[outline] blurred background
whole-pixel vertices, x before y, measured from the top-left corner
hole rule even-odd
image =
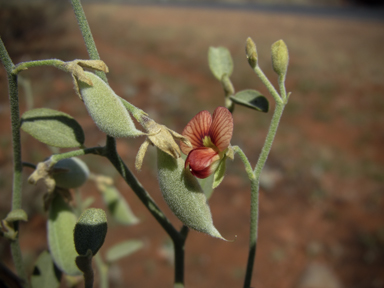
[[[288,46],[290,58],[286,87],[292,94],[285,111],[262,179],[259,238],[253,284],[257,288],[336,288],[340,287],[369,288],[384,288],[384,131],[384,22],[383,1],[335,0],[284,0],[150,1],[84,1],[84,8],[101,57],[109,67],[108,81],[116,93],[147,112],[153,118],[179,133],[196,113],[205,109],[211,111],[224,104],[222,87],[208,70],[207,55],[209,46],[225,46],[231,51],[235,68],[231,78],[236,90],[256,89],[268,95],[267,91],[248,65],[244,51],[246,37],[251,37],[257,45],[260,66],[271,81],[277,83],[270,61],[270,45],[281,38]],[[229,243],[191,231],[186,244],[186,287],[242,287],[248,248],[250,186],[241,161],[229,162],[225,179],[209,200],[215,225],[225,238],[237,240]],[[65,61],[88,58],[86,50],[69,1],[2,1],[0,5],[0,34],[14,63],[38,59],[57,58]],[[111,287],[172,287],[173,269],[168,237],[110,165],[99,156],[82,157],[92,172],[111,176],[141,222],[135,226],[123,228],[111,223],[102,256],[106,248],[123,239],[142,239],[146,247],[135,254],[119,261],[111,270]],[[47,107],[68,113],[77,119],[86,133],[86,147],[104,145],[105,137],[93,123],[74,91],[71,76],[51,67],[40,67],[21,72],[20,95],[21,114],[31,107]],[[46,248],[46,215],[42,209],[43,183],[32,187],[26,180],[32,170],[25,168],[23,206],[29,216],[29,222],[21,225],[20,238],[23,253],[29,273],[39,253]],[[2,220],[10,209],[12,168],[10,118],[5,69],[0,69],[0,215]],[[271,111],[265,114],[237,106],[234,113],[235,128],[232,144],[241,146],[254,166],[266,135],[274,105],[270,96]],[[145,158],[142,171],[134,172],[165,213],[178,228],[182,226],[163,201],[156,178],[156,152],[152,147]],[[36,163],[51,155],[52,150],[22,132],[23,160]],[[131,169],[138,149],[144,139],[118,139],[118,151]],[[94,207],[104,207],[93,183],[87,183],[82,191],[83,197],[94,196]],[[0,259],[12,268],[8,242],[0,238]]]

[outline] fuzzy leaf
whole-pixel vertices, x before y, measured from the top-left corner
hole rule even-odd
[[[233,68],[233,63],[231,55],[228,49],[224,47],[210,47],[208,53],[208,60],[210,69],[214,76],[215,76],[220,82],[222,78],[225,73],[228,77],[232,74]]]
[[[57,194],[53,200],[49,209],[49,217],[47,227],[48,233],[48,244],[53,260],[59,269],[65,273],[72,276],[81,275],[81,271],[77,267],[75,261],[77,255],[73,238],[73,231],[76,224],[76,216],[69,205],[66,203],[61,195]]]
[[[264,112],[268,112],[269,110],[269,103],[267,99],[259,92],[255,90],[244,90],[237,93],[234,96],[230,96],[230,99],[237,104],[259,111]]]
[[[26,112],[22,115],[21,122],[21,128],[22,130],[41,142],[51,146],[62,148],[73,148],[82,146],[84,142],[84,133],[77,121],[67,114],[59,111],[46,108],[37,108]]]
[[[31,280],[32,288],[54,288],[60,286],[60,281],[62,273],[55,265],[48,251],[43,251],[37,260],[32,273]]]
[[[106,255],[106,259],[108,263],[114,262],[122,258],[130,255],[142,248],[144,245],[142,241],[138,240],[127,240],[129,241],[124,241],[117,244],[109,249]]]

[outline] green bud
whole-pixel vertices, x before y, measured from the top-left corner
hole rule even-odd
[[[225,240],[214,226],[209,206],[208,206],[206,197],[197,179],[192,175],[188,169],[184,169],[184,161],[181,157],[176,159],[165,153],[159,149],[157,149],[158,157],[158,177],[161,191],[165,201],[174,214],[183,222],[183,224],[193,229],[210,235],[211,236]]]
[[[79,255],[86,255],[88,249],[92,250],[92,255],[95,255],[103,244],[107,231],[107,218],[105,212],[101,209],[91,208],[84,211],[79,218],[74,229],[74,236],[75,248]]]
[[[246,49],[246,54],[248,61],[248,62],[252,68],[255,68],[257,66],[257,62],[258,58],[256,46],[252,39],[249,36],[246,41],[246,46],[245,51]]]
[[[287,46],[283,40],[279,40],[274,43],[273,44],[271,48],[272,62],[273,68],[276,73],[280,76],[284,76],[286,74],[288,66],[289,58]]]
[[[115,137],[133,137],[143,135],[145,134],[139,130],[137,130],[129,114],[120,99],[110,87],[100,78],[96,75],[90,72],[85,72],[86,76],[93,82],[93,87],[84,82],[78,81],[78,83],[81,95],[87,109],[90,115],[99,129],[109,135]]]
[[[75,264],[75,260],[77,255],[73,239],[73,232],[76,222],[76,216],[69,205],[64,200],[60,194],[56,194],[49,208],[49,217],[47,225],[47,232],[49,249],[54,262],[59,269],[65,273],[72,276],[81,275],[80,271]]]
[[[67,189],[76,188],[82,186],[89,177],[89,170],[87,165],[83,161],[78,158],[73,157],[73,158],[64,159],[57,162],[53,167],[52,172],[52,176],[55,180],[56,186]]]

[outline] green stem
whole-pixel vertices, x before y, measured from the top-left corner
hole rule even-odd
[[[249,288],[251,284],[253,269],[256,253],[258,234],[259,198],[259,188],[260,178],[261,172],[265,164],[271,149],[272,145],[285,105],[278,102],[276,105],[274,113],[265,142],[260,155],[257,163],[253,172],[255,178],[251,182],[251,206],[250,225],[250,229],[249,250],[248,257],[246,274],[243,288]]]
[[[105,147],[93,147],[89,148],[80,149],[72,151],[71,151],[59,154],[55,154],[51,156],[49,160],[51,161],[50,165],[52,166],[58,162],[58,161],[69,158],[74,157],[80,156],[88,154],[92,154],[99,155],[103,154],[104,152]]]
[[[174,262],[175,268],[175,275],[174,288],[183,288],[184,286],[184,268],[185,246],[185,242],[187,238],[189,230],[188,226],[183,225],[180,231],[179,236],[177,239],[173,239],[174,251],[175,252],[174,256],[175,264]]]
[[[282,99],[274,87],[265,75],[261,69],[257,64],[254,69],[255,72],[260,79],[267,88],[277,103],[283,103],[283,101]]]
[[[12,73],[12,74],[16,75],[21,72],[21,71],[26,70],[29,68],[43,66],[52,66],[62,70],[65,63],[64,61],[57,59],[47,59],[45,60],[38,60],[34,61],[22,62],[16,65],[13,70]]]
[[[227,74],[224,74],[223,78],[221,80],[222,85],[224,90],[225,96],[225,107],[232,113],[233,113],[235,105],[231,99],[229,97],[235,94],[235,92],[234,87],[230,79]]]
[[[131,113],[134,118],[141,124],[143,121],[143,116],[148,116],[148,114],[142,110],[133,105],[124,99],[120,97],[119,97],[124,106],[128,111],[130,113]]]
[[[4,66],[7,73],[8,81],[9,94],[11,117],[12,142],[13,154],[13,176],[12,199],[12,210],[21,209],[22,197],[22,166],[21,155],[20,124],[19,102],[18,91],[17,76],[12,74],[12,70],[14,65],[0,37],[0,57],[1,61]],[[18,237],[10,243],[12,256],[18,276],[24,281],[24,287],[29,287],[28,279],[23,264],[22,256]],[[19,226],[18,222],[14,222],[15,231],[18,231]]]
[[[97,269],[98,269],[100,281],[100,288],[107,288],[109,287],[108,278],[108,269],[109,271],[108,265],[103,262],[99,252],[94,257]]]
[[[87,255],[80,255],[76,257],[76,264],[78,267],[83,273],[84,283],[84,287],[87,288],[93,288],[94,278],[94,274],[92,266],[92,262],[93,256],[91,250],[89,249],[86,254]]]
[[[80,29],[87,49],[89,57],[93,60],[100,60],[100,57],[93,38],[89,25],[87,20],[82,6],[80,0],[71,0],[71,3]],[[108,81],[106,76],[104,72],[100,71],[95,71],[96,76],[97,75],[107,83],[108,83]]]
[[[172,239],[177,241],[180,236],[179,233],[160,209],[151,197],[138,180],[128,168],[119,156],[116,150],[116,141],[113,137],[107,136],[107,140],[105,152],[104,157],[105,155],[114,166],[121,175],[126,182],[141,201],[153,216],[168,234]]]
[[[234,146],[232,147],[235,153],[239,155],[240,158],[244,164],[246,172],[250,181],[256,180],[255,179],[255,175],[254,175],[252,167],[248,159],[245,154],[239,146]]]
[[[286,104],[287,102],[287,97],[285,85],[285,79],[286,75],[284,74],[285,75],[280,75],[278,78],[279,87],[280,91],[281,98],[282,98],[284,103]]]
[[[263,147],[257,163],[255,167],[254,172],[256,179],[259,179],[260,177],[261,172],[265,164],[271,149],[273,141],[275,137],[277,130],[283,111],[285,107],[285,104],[279,103],[277,103],[275,109],[271,122],[267,136]]]

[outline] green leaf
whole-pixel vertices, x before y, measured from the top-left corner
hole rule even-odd
[[[118,260],[124,257],[128,256],[132,254],[143,247],[144,245],[142,241],[138,240],[126,240],[128,241],[121,242],[117,244],[109,249],[106,255],[106,258],[107,262],[113,262]]]
[[[24,210],[22,209],[15,209],[8,213],[7,217],[4,219],[8,222],[23,221],[28,221],[28,216]]]
[[[230,96],[230,99],[237,104],[259,111],[264,112],[268,112],[269,110],[269,103],[267,99],[259,92],[255,90],[244,90],[237,93],[233,96]]]
[[[62,273],[55,265],[48,251],[43,251],[40,255],[36,262],[35,266],[32,273],[31,280],[32,288],[55,288],[60,286],[60,281]]]
[[[207,198],[208,199],[210,198],[213,192],[213,184],[214,176],[212,173],[209,177],[202,179],[197,178],[203,191]]]
[[[226,169],[226,156],[224,156],[224,158],[220,161],[219,165],[216,170],[214,174],[214,179],[212,187],[212,189],[214,189],[219,186],[219,185],[222,181],[224,178],[225,173]]]
[[[66,203],[61,195],[57,194],[53,200],[49,209],[49,217],[47,226],[48,242],[49,247],[53,260],[59,269],[65,273],[72,276],[81,275],[81,271],[76,266],[75,260],[78,255],[76,251],[73,237],[73,233],[77,218],[70,206]]]
[[[120,224],[125,225],[131,225],[138,224],[139,220],[133,213],[130,207],[124,197],[120,193],[114,186],[105,185],[99,188],[102,194],[105,203],[106,203],[108,210],[115,221]]]
[[[46,108],[39,108],[37,109],[29,110],[22,115],[21,122],[21,128],[22,130],[41,142],[51,146],[62,148],[73,148],[82,146],[84,142],[84,133],[81,127],[76,120],[66,113]]]
[[[214,76],[215,76],[220,82],[222,78],[225,73],[228,77],[232,74],[233,68],[233,63],[231,55],[228,49],[224,47],[210,47],[208,53],[208,61],[210,69]]]

